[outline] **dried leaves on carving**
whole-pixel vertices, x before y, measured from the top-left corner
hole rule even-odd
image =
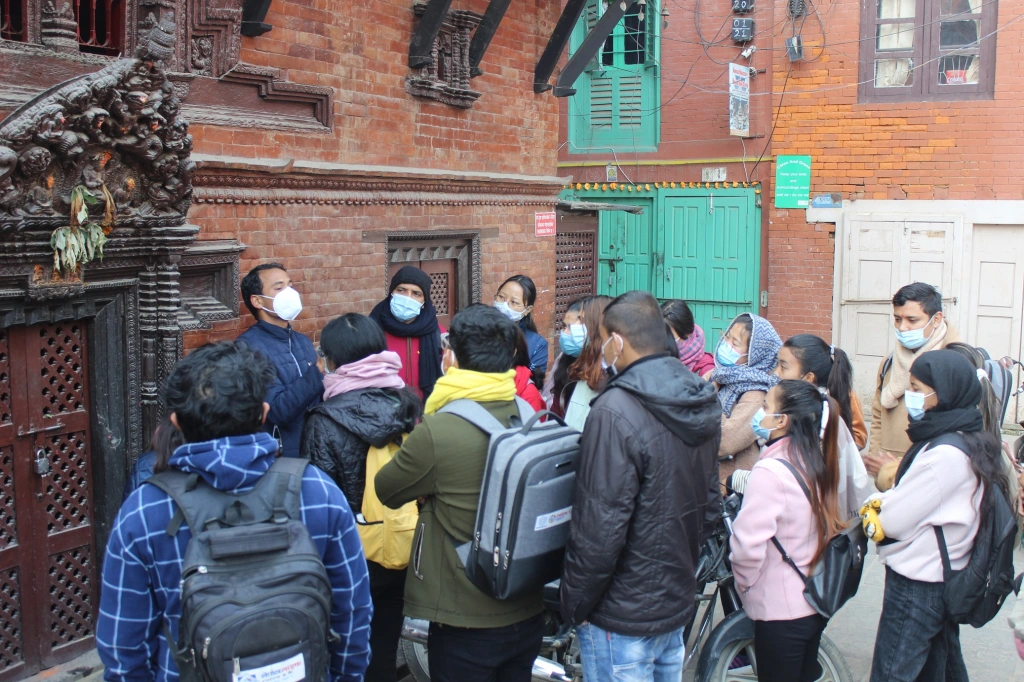
[[[72,189],[70,205],[70,225],[60,227],[54,230],[51,236],[51,247],[54,251],[54,273],[75,274],[81,266],[96,258],[102,259],[104,246],[108,240],[107,235],[112,228],[116,214],[116,207],[113,199],[105,186],[101,186],[105,197],[104,217],[101,223],[90,220],[90,207],[99,204],[100,200],[82,184]]]

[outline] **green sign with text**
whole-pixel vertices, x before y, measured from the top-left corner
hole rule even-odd
[[[776,208],[808,208],[810,204],[809,200],[811,180],[812,156],[795,156],[781,155],[776,157],[775,194],[774,204]]]

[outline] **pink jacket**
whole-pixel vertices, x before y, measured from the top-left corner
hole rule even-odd
[[[773,444],[764,450],[751,472],[741,510],[735,520],[731,544],[731,559],[735,580],[747,615],[754,620],[796,620],[816,613],[803,596],[804,585],[799,575],[785,562],[770,539],[775,535],[806,576],[813,557],[818,548],[817,533],[810,503],[792,473],[777,460],[785,459],[790,461],[787,438]]]

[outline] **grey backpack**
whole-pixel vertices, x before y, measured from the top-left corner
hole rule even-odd
[[[300,682],[322,682],[327,679],[330,640],[338,638],[330,630],[332,592],[322,558],[300,516],[301,481],[309,460],[279,457],[250,492],[236,495],[216,490],[197,475],[170,469],[147,480],[171,496],[178,508],[165,532],[174,537],[184,520],[192,532],[182,566],[180,618],[176,643],[165,620],[164,633],[183,682]]]
[[[455,547],[471,582],[488,595],[504,600],[542,589],[544,585],[560,576],[575,491],[575,477],[580,434],[549,412],[534,413],[528,404],[516,397],[520,420],[508,429],[484,408],[470,400],[455,400],[438,411],[461,417],[489,435],[490,440],[481,493],[472,541]],[[540,422],[544,415],[555,421]]]

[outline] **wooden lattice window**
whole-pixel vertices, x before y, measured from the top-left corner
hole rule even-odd
[[[568,231],[556,233],[556,293],[555,312],[557,328],[561,328],[564,315],[569,305],[578,298],[594,295],[596,291],[596,269],[595,265],[597,233],[593,231]]]
[[[22,42],[26,41],[26,24],[27,4],[26,0],[0,0],[0,39]]]

